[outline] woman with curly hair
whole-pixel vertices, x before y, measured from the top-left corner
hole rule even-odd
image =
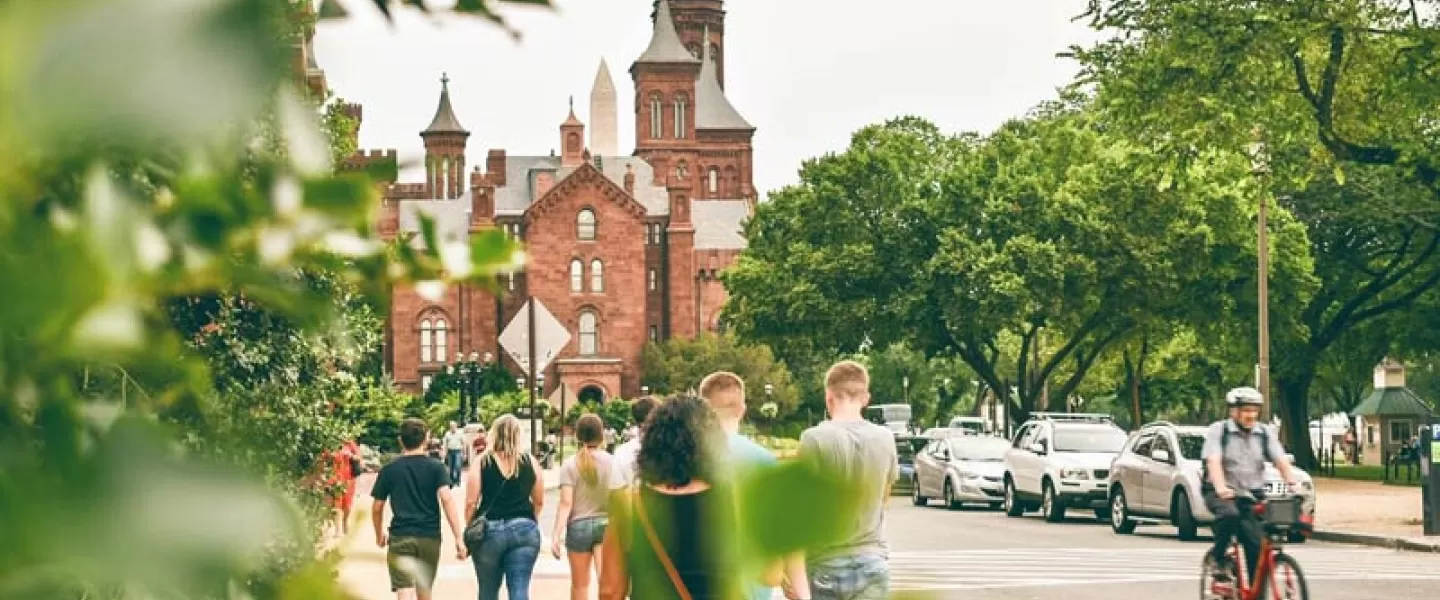
[[[602,546],[601,600],[623,600],[628,595],[634,600],[735,600],[743,597],[733,572],[739,562],[736,547],[736,509],[731,489],[715,485],[719,468],[716,452],[725,452],[725,437],[707,403],[691,394],[672,397],[655,409],[642,429],[638,459],[639,483],[629,494],[628,502],[611,508],[611,521]]]

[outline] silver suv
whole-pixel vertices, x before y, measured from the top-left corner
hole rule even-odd
[[[1212,524],[1215,518],[1205,507],[1201,494],[1201,459],[1207,428],[1198,426],[1179,426],[1166,422],[1154,422],[1146,425],[1132,435],[1110,469],[1109,478],[1111,526],[1119,534],[1131,534],[1139,522],[1171,522],[1178,528],[1180,539],[1188,541],[1197,537],[1199,527]],[[1315,508],[1315,488],[1309,475],[1295,466],[1295,473],[1300,482],[1300,489],[1292,491],[1303,497],[1303,511],[1313,516]],[[1266,465],[1267,496],[1286,497],[1291,492],[1274,466]]]
[[[1039,509],[1048,522],[1063,521],[1068,507],[1092,509],[1099,520],[1109,520],[1108,477],[1111,463],[1127,441],[1127,433],[1115,424],[1107,414],[1032,413],[1032,420],[1024,424],[1016,434],[1011,447],[1005,454],[1003,480],[1004,490],[1003,505],[1008,516],[1019,517],[1032,510]]]

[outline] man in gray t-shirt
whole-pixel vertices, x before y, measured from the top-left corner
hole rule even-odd
[[[826,376],[826,403],[831,419],[804,432],[801,437],[799,456],[817,467],[846,478],[850,484],[858,486],[861,494],[854,520],[841,525],[846,528],[838,542],[808,551],[807,566],[812,598],[816,600],[879,600],[889,596],[888,545],[884,537],[884,513],[891,486],[898,474],[898,457],[893,432],[864,420],[863,411],[869,400],[869,376],[864,367],[852,361],[843,361],[833,366]]]

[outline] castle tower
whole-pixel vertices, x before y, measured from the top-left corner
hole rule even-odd
[[[717,63],[709,54],[709,48],[702,50],[702,67],[696,83],[696,109],[695,126],[697,130],[698,152],[701,161],[696,176],[702,182],[697,187],[696,198],[753,200],[755,194],[753,187],[753,137],[755,129],[736,109],[728,99],[720,86]]]
[[[717,79],[722,89],[725,83],[723,62],[725,13],[722,0],[670,0],[672,13],[678,34],[682,42],[692,55],[698,57],[702,55],[702,48],[708,46],[712,58],[716,61]],[[708,39],[708,43],[701,42]]]
[[[657,10],[652,38],[647,48],[630,68],[637,95],[636,126],[636,155],[647,160],[654,168],[658,184],[664,181],[675,153],[689,150],[694,137],[695,85],[700,69],[700,61],[686,50],[676,32],[667,1],[661,0]]]
[[[570,107],[568,118],[560,125],[561,147],[561,167],[575,167],[581,165],[585,160],[584,132],[585,126],[576,116],[574,110],[574,100],[572,95],[570,99]]]
[[[453,110],[448,89],[449,75],[442,75],[442,89],[438,107],[430,125],[420,133],[426,150],[426,193],[429,198],[452,199],[460,197],[464,193],[465,173],[465,146],[470,133],[461,126]]]
[[[606,61],[602,58],[590,95],[590,149],[596,156],[619,156],[617,92]]]

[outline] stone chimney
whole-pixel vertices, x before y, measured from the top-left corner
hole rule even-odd
[[[490,149],[487,155],[486,166],[487,175],[494,186],[503,186],[507,185],[506,178],[506,151],[502,149]]]
[[[1374,369],[1374,388],[1378,390],[1383,389],[1396,389],[1405,387],[1405,370],[1403,364],[1392,360],[1387,357]]]

